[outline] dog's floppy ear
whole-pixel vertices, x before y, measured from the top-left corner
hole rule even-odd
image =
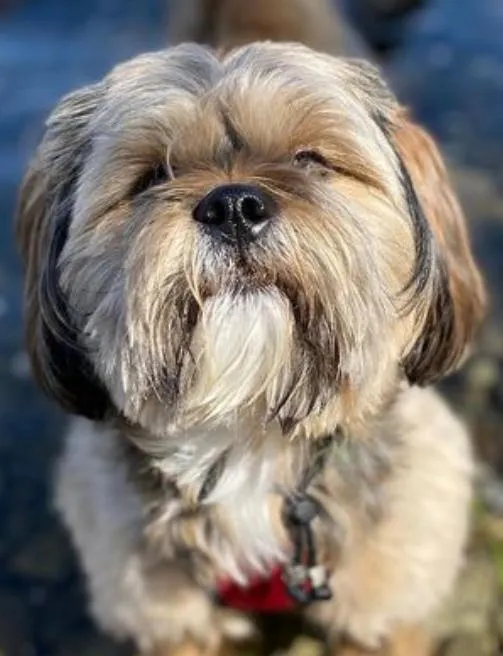
[[[22,182],[16,218],[16,235],[25,268],[25,314],[27,346],[34,374],[41,387],[68,411],[95,419],[103,417],[109,406],[108,396],[97,380],[78,338],[70,312],[59,284],[58,259],[65,243],[73,209],[73,201],[80,171],[90,148],[89,136],[87,132],[88,123],[100,100],[102,90],[98,84],[73,93],[62,100],[47,122],[45,135]]]
[[[421,128],[410,120],[404,111],[400,111],[392,125],[390,137],[401,160],[409,203],[417,204],[415,211],[421,213],[429,234],[418,235],[420,239],[432,239],[429,258],[425,258],[424,267],[431,267],[432,282],[426,319],[420,335],[412,350],[407,355],[403,364],[410,382],[421,384],[433,382],[460,366],[485,314],[486,300],[483,282],[472,255],[464,214],[452,188],[443,160],[432,138]]]

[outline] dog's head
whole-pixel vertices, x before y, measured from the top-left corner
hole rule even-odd
[[[27,272],[26,300],[29,348],[35,372],[43,387],[70,411],[99,419],[112,409],[151,430],[207,421],[227,421],[241,413],[258,412],[263,420],[279,419],[286,428],[335,408],[347,416],[368,411],[402,375],[421,385],[435,380],[459,365],[480,321],[484,304],[482,284],[470,253],[464,222],[433,141],[407,118],[372,67],[362,62],[331,58],[297,45],[255,44],[220,59],[204,48],[188,45],[140,57],[118,67],[101,82],[65,97],[48,121],[46,134],[23,183],[17,229]]]

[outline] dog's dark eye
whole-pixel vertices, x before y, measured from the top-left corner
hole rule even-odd
[[[318,152],[310,149],[300,150],[294,155],[293,163],[297,167],[309,171],[316,170],[323,174],[325,174],[332,168],[326,158]]]
[[[163,183],[169,180],[173,177],[172,171],[166,163],[159,163],[145,171],[135,182],[131,190],[131,195],[134,197],[148,190],[153,187]]]

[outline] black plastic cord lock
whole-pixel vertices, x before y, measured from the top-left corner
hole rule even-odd
[[[291,562],[285,567],[284,574],[285,584],[290,595],[298,602],[302,604],[331,599],[333,595],[328,583],[328,574],[325,567],[316,563],[316,549],[312,531],[311,522],[320,513],[320,506],[315,500],[306,494],[300,494],[286,499],[285,512],[285,520],[291,536],[294,552]]]

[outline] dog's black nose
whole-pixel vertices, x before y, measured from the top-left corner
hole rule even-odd
[[[272,198],[258,187],[253,185],[239,184],[218,186],[202,199],[193,211],[193,216],[196,221],[207,226],[229,241],[244,241],[253,239],[263,230],[274,215],[275,209],[275,204]]]

